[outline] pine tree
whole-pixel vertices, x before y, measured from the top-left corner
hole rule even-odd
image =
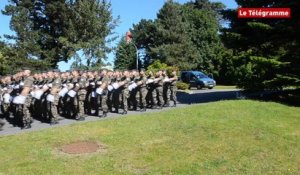
[[[296,36],[299,36],[299,23],[300,17],[297,12],[300,8],[300,3],[297,1],[288,1],[280,0],[278,1],[237,1],[238,5],[242,7],[291,7],[292,15],[292,19],[238,19],[236,10],[228,10],[224,12],[224,17],[230,21],[230,28],[223,30],[223,40],[228,49],[232,50],[233,56],[233,64],[236,69],[234,76],[241,87],[248,89],[281,89],[288,86],[299,86],[300,82],[300,61],[299,57],[300,53],[299,40]]]
[[[115,69],[122,70],[128,70],[135,69],[136,67],[136,51],[135,46],[131,43],[127,43],[124,36],[122,38],[118,44],[116,51],[115,60],[114,65]]]
[[[87,59],[88,66],[95,64],[101,63],[101,59],[105,59],[105,55],[111,51],[111,48],[107,46],[107,43],[115,39],[115,37],[110,37],[117,21],[112,18],[111,11],[111,5],[105,0],[93,0],[89,1],[79,0],[75,1],[57,0],[37,0],[33,1],[29,0],[15,0],[5,7],[4,14],[11,16],[11,21],[10,23],[11,29],[15,31],[16,35],[14,36],[6,36],[7,38],[15,40],[16,46],[24,51],[27,59],[36,59],[43,60],[51,65],[51,67],[56,67],[59,61],[66,61],[75,56],[78,51],[82,50]]]

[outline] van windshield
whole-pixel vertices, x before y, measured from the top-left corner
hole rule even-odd
[[[204,74],[199,72],[194,74],[197,75],[195,76],[199,79],[203,78],[207,78],[208,77]]]

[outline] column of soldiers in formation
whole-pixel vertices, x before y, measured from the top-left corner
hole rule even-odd
[[[93,115],[101,117],[106,117],[109,112],[120,113],[124,115],[127,114],[128,110],[135,110],[145,112],[147,108],[158,109],[170,106],[170,101],[173,101],[172,107],[176,107],[176,80],[177,82],[176,69],[168,74],[163,70],[156,72],[150,72],[146,73],[144,70],[138,71],[134,70],[130,71],[111,71],[107,70],[95,71],[86,71],[74,70],[67,72],[60,72],[56,70],[33,74],[29,69],[26,68],[17,74],[0,77],[0,103],[2,118],[5,118],[15,125],[19,124],[22,129],[26,129],[31,128],[32,118],[37,118],[48,122],[52,125],[57,124],[62,117],[73,118],[80,121],[84,120],[87,115]],[[0,130],[4,122],[0,121]]]

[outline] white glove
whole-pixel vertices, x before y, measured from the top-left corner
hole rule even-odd
[[[93,98],[96,97],[96,94],[93,90],[92,95]]]
[[[19,89],[19,85],[16,85],[12,88],[15,89]]]
[[[91,82],[90,85],[95,86],[95,82]]]
[[[133,89],[137,87],[137,85],[138,84],[134,83],[131,85]]]
[[[169,78],[167,77],[162,81],[165,82],[170,82]]]
[[[102,81],[97,81],[97,85],[102,85]]]
[[[4,103],[10,103],[11,102],[11,98],[10,94],[6,93],[3,95],[3,99]]]
[[[118,89],[119,88],[119,84],[117,83],[113,83],[112,85],[114,89]]]
[[[67,87],[67,84],[63,84],[62,87],[65,87],[63,88]]]
[[[129,85],[128,88],[129,91],[132,91],[133,87],[132,89],[132,85]]]
[[[20,82],[20,86],[24,86],[24,82]]]
[[[31,91],[30,94],[32,97],[35,97],[35,91]]]
[[[35,92],[34,97],[39,100],[40,100],[42,95],[43,95],[44,91],[42,90],[38,90],[36,91]]]
[[[152,79],[148,79],[146,82],[146,84],[149,84],[154,82],[154,80]]]
[[[60,89],[59,95],[60,97],[64,97],[67,92],[68,92],[68,88],[66,87],[64,87],[61,91]]]
[[[109,91],[111,91],[115,88],[113,86],[109,85],[108,88]]]
[[[25,104],[26,98],[26,96],[18,95],[20,96],[16,96],[13,100],[13,103],[16,104]]]
[[[49,82],[48,87],[52,88],[52,83],[50,83]]]
[[[96,93],[100,95],[103,93],[103,89],[99,87],[99,88],[96,89]]]
[[[44,90],[42,91],[47,91],[49,89],[48,85],[44,84],[46,85],[43,85],[42,89]]]
[[[69,89],[71,89],[75,86],[71,83],[68,84]]]
[[[53,104],[54,100],[54,96],[50,94],[48,94],[46,99],[47,99],[48,102],[52,102]]]
[[[76,93],[74,90],[70,90],[68,93],[69,96],[71,97],[75,97]]]

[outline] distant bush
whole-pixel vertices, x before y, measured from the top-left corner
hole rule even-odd
[[[189,84],[182,82],[177,82],[176,86],[177,86],[178,89],[183,90],[187,90],[189,88]]]

